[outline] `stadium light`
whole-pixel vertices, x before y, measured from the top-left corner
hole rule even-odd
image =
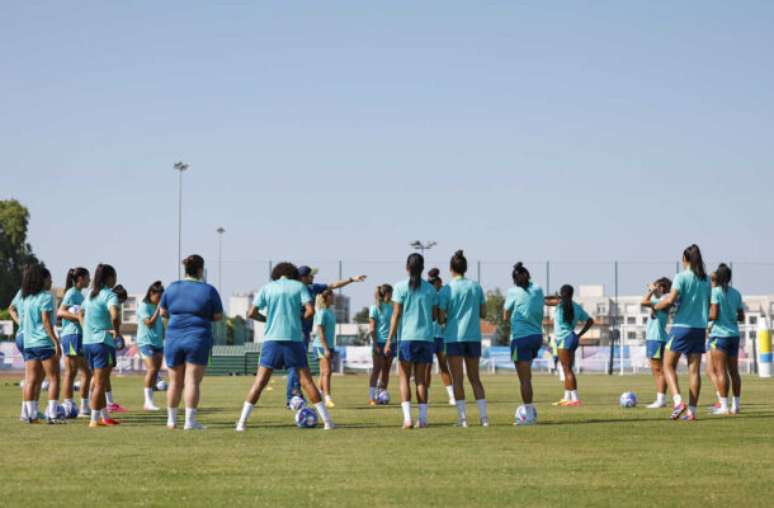
[[[437,241],[429,241],[425,243],[417,240],[410,243],[409,245],[415,249],[420,251],[420,252],[424,257],[425,251],[430,250],[430,249],[437,245]]]
[[[178,199],[178,278],[182,279],[182,203],[182,176],[183,172],[189,169],[190,165],[181,161],[178,161],[173,165],[173,169],[179,172]]]
[[[222,297],[222,240],[223,234],[226,230],[222,227],[217,227],[216,231],[218,234],[218,292],[221,293],[221,299]]]

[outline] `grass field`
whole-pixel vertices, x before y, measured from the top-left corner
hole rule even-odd
[[[277,378],[254,413],[247,433],[237,434],[232,428],[251,378],[205,378],[201,419],[210,428],[202,432],[170,431],[164,428],[165,415],[133,411],[124,415],[122,427],[88,429],[84,420],[58,426],[28,426],[17,421],[21,392],[10,377],[0,380],[0,436],[2,440],[2,479],[0,483],[0,506],[43,506],[67,503],[97,506],[133,505],[240,506],[513,506],[521,502],[533,506],[574,505],[689,506],[706,505],[771,506],[774,500],[774,381],[744,378],[743,414],[735,417],[709,417],[702,408],[700,422],[669,422],[667,410],[618,409],[617,396],[625,390],[636,390],[641,402],[650,402],[653,390],[649,376],[582,376],[580,389],[585,405],[580,408],[553,408],[550,403],[562,394],[556,377],[538,376],[535,382],[540,425],[516,428],[512,425],[517,396],[515,377],[503,375],[486,377],[492,427],[454,428],[456,410],[448,406],[438,377],[434,381],[428,430],[402,431],[399,406],[368,408],[365,376],[334,377],[333,388],[337,407],[331,411],[339,428],[333,431],[296,429],[290,412],[283,408],[284,378]],[[124,376],[113,381],[117,400],[133,410],[142,407],[141,379]],[[478,422],[475,404],[469,404],[469,421]],[[704,402],[709,402],[711,390],[705,382]]]

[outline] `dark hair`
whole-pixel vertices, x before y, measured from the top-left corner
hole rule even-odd
[[[375,300],[377,305],[378,305],[384,302],[384,299],[387,294],[391,294],[393,291],[393,287],[388,284],[384,284],[377,287],[375,294]]]
[[[90,298],[96,297],[103,288],[106,287],[106,280],[109,278],[116,278],[116,271],[111,265],[105,264],[98,264],[95,270],[92,282],[92,288],[90,292]]]
[[[85,277],[89,277],[89,272],[86,268],[80,267],[76,267],[69,269],[66,278],[65,287],[65,291],[73,287],[79,278]]]
[[[117,296],[119,303],[124,303],[128,298],[128,294],[126,290],[122,285],[118,284],[112,288],[112,292]]]
[[[695,276],[702,280],[706,279],[707,275],[705,269],[705,267],[700,249],[697,244],[692,244],[684,250],[683,255],[684,260],[688,262],[691,270]]]
[[[204,269],[204,260],[201,256],[197,254],[193,254],[185,258],[182,262],[184,269],[186,275],[192,277],[198,277],[199,272]]]
[[[667,277],[662,277],[655,281],[655,285],[657,286],[661,286],[663,289],[664,293],[669,293],[671,290],[672,281]]]
[[[44,287],[44,280],[46,279],[45,272],[49,271],[39,264],[32,264],[25,267],[22,276],[21,294],[23,298],[36,294],[42,291]]]
[[[462,249],[455,252],[450,261],[450,269],[457,274],[464,275],[467,271],[468,264]]]
[[[298,280],[300,277],[298,269],[293,263],[287,262],[280,262],[272,269],[271,276],[271,280],[277,280],[283,277],[293,280]]]
[[[161,295],[164,291],[164,287],[161,281],[157,280],[150,285],[147,290],[145,296],[143,300],[146,303],[150,303],[151,294],[155,293]]]
[[[513,266],[512,277],[513,281],[515,285],[524,289],[528,290],[531,278],[529,271],[524,266],[522,262],[518,262]]]
[[[417,253],[412,253],[407,257],[406,267],[410,275],[409,282],[409,286],[413,291],[419,288],[421,284],[421,278],[424,267],[424,259],[422,255]]]
[[[428,272],[428,282],[433,285],[437,283],[442,284],[442,280],[440,276],[440,271],[439,269],[434,267],[435,268],[431,268]]]
[[[572,286],[568,285],[563,285],[560,289],[561,304],[563,311],[563,319],[565,323],[571,324],[574,320],[574,307],[572,299],[573,298],[574,290]]]
[[[732,270],[728,265],[724,263],[720,263],[716,271],[717,277],[717,285],[722,288],[723,292],[727,292],[731,282],[732,278]]]

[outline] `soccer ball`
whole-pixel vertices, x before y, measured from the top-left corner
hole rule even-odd
[[[63,404],[57,404],[55,417],[58,419],[65,419],[67,416],[67,412]]]
[[[522,405],[517,408],[515,415],[515,423],[518,425],[527,425],[536,423],[537,419],[537,413],[535,409],[532,409],[525,405]]]
[[[81,385],[80,381],[74,381],[73,386],[73,390],[77,392],[78,391],[80,391]]]
[[[378,393],[377,398],[377,403],[381,405],[386,405],[390,403],[390,396],[388,391],[386,390],[382,390]]]
[[[163,379],[159,379],[156,384],[155,387],[157,391],[166,391],[168,388],[168,382]]]
[[[66,407],[65,406],[61,406],[65,411],[65,417],[69,419],[73,419],[78,417],[78,412],[79,414],[78,408],[75,404],[71,404],[68,412]]]
[[[306,404],[303,398],[299,396],[293,396],[290,401],[289,404],[290,409],[295,410],[293,411],[298,411],[304,408],[305,408]]]
[[[126,346],[124,338],[119,335],[115,337],[114,342],[114,343],[116,350],[123,350]]]
[[[41,386],[41,390],[44,391],[48,390],[49,386],[49,381],[46,379],[42,381]]]
[[[307,408],[302,408],[296,413],[295,420],[297,427],[302,428],[314,428],[317,424],[317,416],[315,412],[311,409]]]
[[[631,408],[636,407],[637,403],[637,399],[635,393],[631,392],[624,392],[619,399],[619,403],[620,407],[625,408]]]

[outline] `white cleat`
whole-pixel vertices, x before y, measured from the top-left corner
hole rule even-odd
[[[482,427],[487,428],[488,428],[490,424],[489,419],[488,417],[484,417],[480,419],[480,423]]]
[[[325,422],[324,425],[324,430],[331,430],[335,429],[335,424],[331,421],[329,422]]]
[[[646,406],[647,409],[658,409],[667,407],[667,406],[666,402],[658,403],[660,402],[654,402]]]
[[[143,409],[146,411],[158,411],[161,409],[158,407],[154,405],[156,404],[151,404],[145,403]]]
[[[466,419],[462,419],[458,421],[457,426],[461,428],[469,428],[469,425]]]
[[[203,425],[198,422],[193,422],[184,426],[184,430],[188,431],[189,430],[206,430],[206,426]]]
[[[237,432],[245,432],[246,430],[246,426],[245,424],[241,422],[237,422],[235,430]]]
[[[456,404],[456,400],[454,398],[450,398],[448,404],[448,405],[453,406],[457,405]]]
[[[717,408],[711,412],[712,415],[719,416],[727,416],[731,414],[728,408],[725,409]]]
[[[78,415],[78,418],[89,418],[90,416],[90,409],[88,408],[81,408]]]

